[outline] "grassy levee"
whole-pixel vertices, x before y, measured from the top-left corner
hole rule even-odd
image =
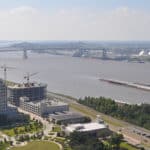
[[[70,106],[70,108],[82,113],[83,114],[90,117],[92,120],[95,120],[97,115],[99,115],[97,114],[101,115],[102,119],[107,123],[110,125],[117,126],[115,127],[120,127],[124,126],[124,122],[123,124],[120,120],[116,120],[116,119],[102,113],[98,112],[93,109],[78,103],[74,103],[78,100],[77,99],[70,96],[65,95],[57,93],[51,92],[49,92],[49,94],[51,93],[55,95],[60,96],[59,99],[60,101],[61,99],[60,97],[66,98],[71,100],[69,104]],[[63,99],[62,100],[63,102]]]
[[[72,103],[70,105],[71,109],[72,107],[75,111],[76,110],[92,118],[92,120],[95,120],[97,115],[100,114],[102,118],[105,122],[114,126],[121,127],[124,125],[119,121],[116,121],[116,119],[114,120],[113,121],[112,117],[107,116],[92,109],[86,106],[80,104]]]
[[[59,96],[61,96],[65,98],[69,98],[68,99],[76,101],[77,99],[71,96],[66,95],[64,94],[56,93],[48,91],[48,94],[53,94]]]

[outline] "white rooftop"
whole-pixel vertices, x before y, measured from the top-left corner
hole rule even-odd
[[[78,124],[73,124],[66,127],[66,131],[67,129],[69,132],[80,131],[78,132],[83,132],[97,130],[104,129],[108,127],[104,124],[101,124],[96,122],[92,122],[92,123]]]

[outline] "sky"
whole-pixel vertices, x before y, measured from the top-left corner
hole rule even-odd
[[[105,40],[111,40],[128,41],[132,40],[149,41],[150,39],[150,0],[0,0],[0,40],[94,40],[98,41]]]

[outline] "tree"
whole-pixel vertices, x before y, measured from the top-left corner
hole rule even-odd
[[[134,105],[124,104],[119,104],[116,102],[114,100],[102,97],[97,98],[91,97],[85,97],[84,99],[80,99],[77,101],[81,104],[85,105],[94,109],[98,111],[109,115],[117,118],[122,119],[129,122],[140,126],[150,130],[150,104],[143,104],[139,105],[133,104]]]
[[[18,133],[18,128],[15,128],[13,129],[15,134],[17,135],[19,132]]]
[[[109,142],[112,146],[113,147],[117,148],[115,149],[118,150],[119,150],[121,141],[122,141],[123,137],[123,135],[121,134],[114,133],[109,140]]]
[[[73,150],[106,150],[104,144],[98,140],[99,139],[93,136],[91,136],[78,132],[74,132],[70,134],[69,140],[70,140],[69,144]]]

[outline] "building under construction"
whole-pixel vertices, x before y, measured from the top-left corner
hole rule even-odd
[[[5,82],[1,79],[0,80],[0,113],[2,113],[6,112],[7,108],[7,94]]]
[[[45,99],[47,95],[47,86],[46,84],[30,83],[26,83],[24,84],[17,84],[13,86],[8,86],[8,99],[10,103],[14,105],[19,106],[20,97],[24,97],[24,96],[29,98],[30,101],[33,101]]]

